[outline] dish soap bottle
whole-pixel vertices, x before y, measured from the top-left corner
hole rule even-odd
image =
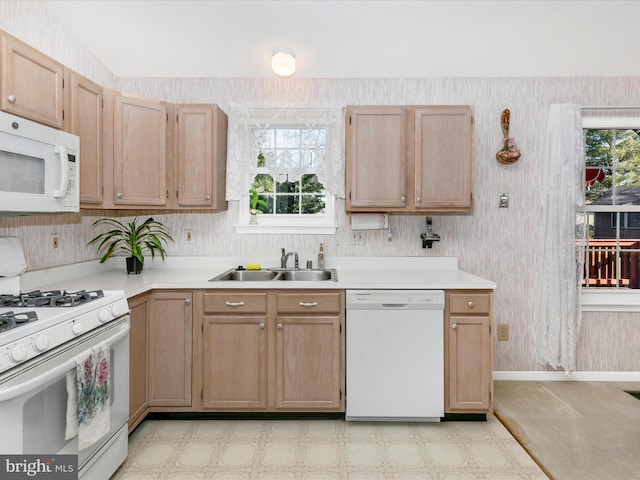
[[[317,268],[320,270],[324,270],[325,266],[324,248],[324,244],[320,243],[317,262]]]

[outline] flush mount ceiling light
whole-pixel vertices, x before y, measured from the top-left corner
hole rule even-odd
[[[295,72],[295,57],[291,51],[286,49],[279,49],[274,52],[271,65],[274,73],[279,76],[284,78],[291,77]]]

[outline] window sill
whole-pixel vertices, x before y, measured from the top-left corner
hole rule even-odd
[[[593,291],[593,289],[583,289],[581,293],[581,306],[583,312],[640,312],[640,290],[634,290],[598,289],[598,291]]]
[[[337,229],[337,225],[289,225],[285,226],[281,225],[261,225],[235,224],[234,227],[236,233],[243,234],[301,234],[318,235],[335,234]]]

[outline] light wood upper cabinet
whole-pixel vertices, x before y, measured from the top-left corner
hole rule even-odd
[[[182,291],[159,291],[151,294],[150,314],[149,357],[150,370],[149,381],[149,406],[190,406],[192,389],[191,375],[192,369],[192,305],[193,293]]]
[[[466,106],[415,108],[415,201],[414,206],[416,210],[451,212],[465,212],[473,210],[473,150],[474,142],[472,109]]]
[[[486,413],[490,408],[493,387],[492,372],[492,342],[491,331],[493,294],[489,291],[449,291],[447,295],[445,318],[445,411],[452,413]]]
[[[0,38],[1,48],[0,108],[5,111],[42,123],[58,128],[63,128],[63,110],[64,106],[63,93],[64,66],[47,56],[12,37],[7,34],[2,33]]]
[[[175,120],[174,133],[170,132],[171,142],[169,159],[173,159],[173,174],[170,179],[170,208],[204,208],[224,211],[227,207],[225,200],[227,129],[227,117],[217,105],[168,105],[171,118]]]
[[[467,213],[473,211],[473,109],[469,106],[348,106],[347,110],[346,211],[365,212],[379,211],[413,213]]]
[[[101,206],[103,198],[103,89],[97,84],[70,70],[68,77],[68,105],[66,109],[68,113],[65,119],[65,129],[80,137],[81,166],[80,171],[80,195],[81,207],[90,208],[97,208]]]
[[[108,208],[166,207],[167,203],[167,169],[166,146],[167,111],[165,105],[159,102],[115,94],[113,98],[105,92],[105,110],[111,110],[105,113],[105,138],[105,192],[104,205]]]
[[[347,107],[347,168],[346,172],[347,198],[347,210],[388,208],[389,209],[405,209],[407,205],[407,177],[408,173],[407,166],[408,157],[407,144],[407,112],[403,107]]]

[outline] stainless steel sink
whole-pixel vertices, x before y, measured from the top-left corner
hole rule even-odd
[[[331,269],[332,270],[289,270],[281,272],[276,279],[283,281],[337,281],[337,275],[335,270]]]
[[[335,269],[321,270],[286,270],[274,268],[275,269],[251,270],[241,270],[231,269],[209,280],[210,281],[269,281],[273,280],[290,281],[337,281],[337,273]]]
[[[240,270],[232,269],[221,274],[209,280],[212,281],[266,281],[273,280],[278,274],[279,272],[263,270]]]

